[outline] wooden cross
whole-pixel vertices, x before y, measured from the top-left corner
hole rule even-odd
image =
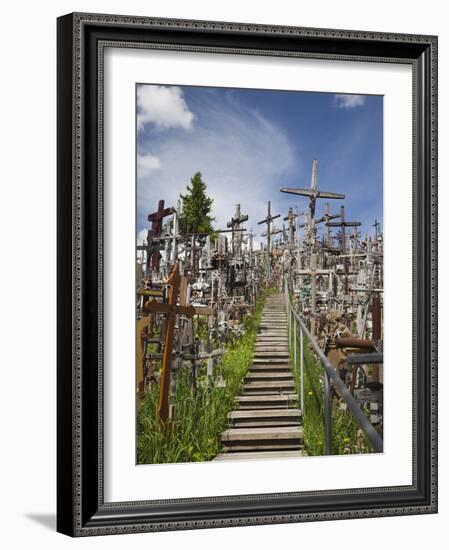
[[[327,222],[326,225],[328,227],[337,227],[341,228],[340,249],[341,253],[345,255],[346,247],[346,227],[359,227],[361,224],[361,222],[350,222],[345,220],[345,212],[343,204],[340,210],[340,222]]]
[[[311,275],[311,309],[310,330],[312,337],[315,336],[316,330],[316,279],[317,275],[329,275],[329,289],[333,288],[332,287],[332,270],[323,270],[317,269],[317,257],[315,253],[310,254],[310,268],[307,270],[297,270],[298,275]]]
[[[267,276],[270,276],[271,272],[271,235],[272,231],[271,230],[272,226],[271,225],[273,220],[279,218],[280,214],[272,216],[271,213],[271,201],[268,201],[268,205],[267,214],[266,218],[258,222],[258,225],[265,224],[267,225],[266,235],[267,237]]]
[[[281,192],[309,197],[310,219],[313,221],[315,217],[316,198],[339,199],[344,199],[346,195],[342,194],[322,191],[317,189],[317,170],[318,162],[315,158],[312,163],[312,174],[310,187],[309,189],[299,188],[289,188],[285,187],[280,189]]]
[[[175,262],[168,277],[167,284],[169,288],[168,303],[161,303],[153,300],[146,303],[144,308],[147,313],[159,313],[167,315],[164,339],[164,347],[162,361],[159,402],[158,407],[158,414],[161,421],[166,422],[169,415],[169,396],[172,358],[174,343],[174,336],[176,316],[181,314],[191,318],[196,312],[196,307],[177,305],[178,297],[182,281],[179,271],[179,266]]]
[[[333,219],[336,219],[340,217],[340,214],[330,214],[330,204],[326,202],[325,208],[325,212],[323,216],[317,220],[316,219],[316,224],[322,223],[326,223],[326,245],[328,246],[331,244],[330,237],[330,228],[331,227],[327,226],[327,223]]]
[[[160,236],[162,228],[163,218],[172,214],[176,211],[173,207],[168,208],[164,208],[164,201],[163,199],[158,202],[158,210],[149,215],[148,216],[148,221],[152,222],[151,233],[152,240],[154,240]],[[153,251],[151,259],[151,268],[155,271],[157,271],[159,265],[160,259],[160,253],[158,248],[152,250]]]

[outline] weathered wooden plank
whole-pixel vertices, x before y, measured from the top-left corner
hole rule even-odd
[[[293,391],[294,387],[293,379],[288,380],[276,380],[256,381],[252,381],[248,383],[244,383],[242,387],[245,390],[264,390],[262,389],[282,391],[288,388]]]
[[[268,363],[261,363],[254,365],[254,364],[249,367],[248,372],[277,372],[282,371],[291,372],[289,363]]]
[[[245,381],[251,382],[255,382],[265,380],[289,380],[293,381],[292,373],[288,371],[272,372],[256,371],[258,372],[251,372],[246,375]]]
[[[288,351],[279,351],[274,349],[272,350],[256,350],[254,354],[255,357],[289,357],[289,355]]]
[[[291,417],[295,418],[301,416],[301,411],[296,408],[280,410],[277,409],[258,411],[246,411],[238,410],[232,411],[228,414],[228,418],[232,419],[243,418],[261,418],[266,417],[270,415],[274,417],[283,417],[281,418]]]
[[[221,439],[223,442],[228,441],[264,441],[268,440],[272,441],[301,439],[303,436],[303,427],[277,427],[275,428],[231,428],[223,432]]]
[[[274,358],[266,359],[268,358],[263,358],[257,359],[259,358],[254,358],[253,361],[254,364],[281,364],[288,364],[288,363],[285,358]]]

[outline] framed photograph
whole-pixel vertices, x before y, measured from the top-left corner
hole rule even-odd
[[[58,18],[58,532],[79,536],[427,513],[437,512],[437,37],[429,36],[77,13]]]

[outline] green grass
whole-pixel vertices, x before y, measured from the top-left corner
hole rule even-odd
[[[159,384],[154,384],[144,398],[140,408],[137,420],[137,464],[208,461],[215,457],[220,450],[220,435],[228,426],[227,413],[235,408],[234,398],[238,392],[242,381],[253,358],[255,341],[266,294],[258,300],[255,311],[243,321],[245,333],[227,344],[225,353],[214,370],[220,374],[225,382],[225,387],[219,387],[215,380],[211,381],[206,373],[206,365],[201,365],[198,371],[195,391],[189,380],[189,369],[183,368],[178,371],[175,394],[171,401],[174,405],[173,421],[166,427],[162,426],[157,416],[157,408],[159,396]]]
[[[325,454],[324,437],[324,403],[320,380],[324,374],[324,370],[319,360],[309,348],[307,339],[304,335],[304,409],[303,414],[304,436],[304,451],[311,456],[320,456]],[[364,453],[373,452],[363,433],[361,433],[350,411],[341,409],[334,398],[332,406],[332,453],[336,455],[348,453]],[[298,396],[300,396],[300,386],[301,380],[299,364],[299,336],[297,342],[297,369],[293,372]],[[291,360],[293,365],[293,339],[292,337],[290,349]]]

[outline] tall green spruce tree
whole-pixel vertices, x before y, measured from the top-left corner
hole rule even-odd
[[[214,219],[210,214],[212,209],[213,199],[206,194],[206,183],[202,180],[202,176],[200,172],[196,172],[191,179],[190,185],[187,185],[186,194],[179,194],[182,201],[182,214],[179,220],[181,233],[198,233],[213,234],[214,230],[212,226]]]

